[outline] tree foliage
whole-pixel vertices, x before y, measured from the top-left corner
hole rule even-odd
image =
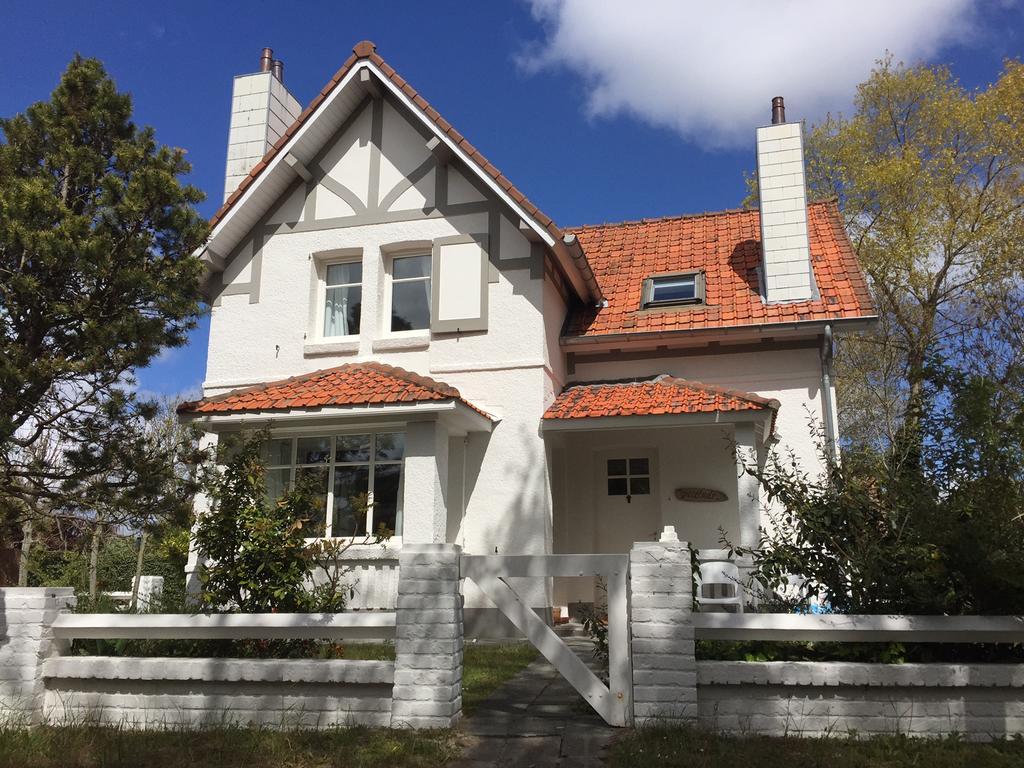
[[[99,61],[75,57],[49,100],[31,105],[23,114],[0,120],[3,141],[0,145],[0,505],[17,517],[85,514],[95,519],[113,511],[142,510],[163,495],[173,469],[154,447],[146,426],[156,411],[132,393],[132,371],[150,362],[162,349],[183,344],[199,313],[201,263],[191,254],[204,238],[207,227],[195,209],[203,194],[180,180],[190,170],[183,151],[159,145],[151,128],[138,128],[131,120],[131,96],[119,92]]]
[[[762,587],[783,594],[800,606],[821,600],[839,613],[898,613],[1017,614],[1024,610],[1024,413],[1007,416],[1000,403],[999,386],[989,379],[940,365],[927,366],[920,426],[923,444],[917,463],[889,462],[892,453],[866,452],[847,456],[842,465],[825,457],[827,473],[812,478],[792,459],[772,458],[763,472],[754,470],[778,511],[755,556],[755,577]],[[803,580],[787,588],[789,574],[801,575]]]
[[[354,544],[379,544],[391,536],[387,529],[361,538],[310,541],[324,515],[324,500],[312,478],[301,479],[278,499],[267,497],[265,458],[267,433],[227,440],[204,467],[204,487],[210,509],[197,518],[194,543],[201,560],[202,604],[209,610],[231,609],[246,612],[342,611],[347,601],[350,587],[346,582],[347,571],[340,562],[345,551]],[[357,514],[365,514],[367,500],[365,494],[349,499]]]

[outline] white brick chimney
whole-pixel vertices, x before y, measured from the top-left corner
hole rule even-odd
[[[274,59],[271,48],[264,48],[260,60],[260,71],[253,74],[235,76],[234,80],[224,193],[225,200],[233,193],[242,180],[302,112],[301,105],[283,85],[283,62]]]
[[[782,96],[772,100],[772,124],[757,129],[757,152],[762,244],[762,267],[766,297],[768,302],[800,301],[812,299],[816,292],[809,251],[805,174],[801,123],[786,123]]]

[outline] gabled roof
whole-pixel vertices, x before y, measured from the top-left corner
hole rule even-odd
[[[177,410],[179,414],[234,414],[332,407],[414,404],[429,402],[458,402],[488,418],[487,414],[461,397],[457,389],[441,382],[397,367],[375,362],[347,364],[279,381],[233,391],[220,395],[180,404]]]
[[[549,240],[548,244],[562,263],[577,270],[592,299],[600,299],[600,294],[595,279],[586,260],[577,247],[565,242],[562,230],[532,202],[474,146],[446,120],[400,75],[377,53],[375,43],[363,41],[353,47],[353,52],[319,93],[224,202],[209,221],[214,233],[233,209],[242,203],[247,193],[265,174],[324,105],[351,73],[361,65],[367,66],[374,74],[399,91],[411,106],[419,111],[449,144],[457,156],[464,157],[468,164],[480,170],[483,178],[498,194],[506,196],[534,222],[539,231]]]
[[[576,228],[572,230],[581,242],[608,306],[584,308],[570,316],[564,335],[570,339],[598,338],[621,334],[638,334],[805,321],[873,317],[875,313],[866,283],[835,202],[809,204],[808,219],[811,256],[819,297],[811,301],[766,304],[760,293],[759,270],[761,263],[760,213],[756,210],[737,210]],[[654,273],[701,270],[706,276],[706,303],[657,310],[641,308],[642,281]]]
[[[777,410],[781,404],[777,400],[764,398],[754,394],[732,390],[662,374],[651,379],[607,382],[569,383],[543,415],[544,420],[560,420],[628,416],[665,415]]]

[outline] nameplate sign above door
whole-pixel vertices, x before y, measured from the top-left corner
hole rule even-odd
[[[728,496],[724,492],[714,489],[690,487],[675,488],[675,496],[678,500],[682,501],[702,503],[713,502],[723,502],[728,500]]]

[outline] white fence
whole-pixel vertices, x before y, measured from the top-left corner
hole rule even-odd
[[[327,614],[197,615],[130,614],[78,615],[65,612],[74,601],[71,589],[0,589],[0,720],[25,723],[94,721],[148,727],[234,722],[281,727],[363,724],[397,727],[449,727],[460,718],[463,659],[462,579],[468,575],[484,583],[531,576],[544,579],[583,566],[569,558],[465,557],[455,545],[405,546],[400,554],[394,611]],[[1024,618],[694,613],[690,551],[684,542],[636,543],[627,560],[598,558],[586,561],[586,571],[612,568],[619,576],[612,604],[628,608],[626,627],[616,625],[612,644],[617,651],[609,695],[626,704],[634,722],[677,722],[743,734],[804,735],[888,734],[937,735],[957,732],[975,740],[1024,734],[1024,664],[862,664],[858,663],[697,661],[697,640],[949,643],[1024,643]],[[71,639],[204,640],[247,638],[394,640],[395,662],[68,656]],[[516,606],[496,587],[493,591],[549,657],[563,658],[528,606]]]
[[[0,722],[23,724],[92,722],[152,728],[232,723],[276,727],[322,728],[340,725],[407,727],[449,727],[461,716],[462,628],[457,546],[405,546],[400,558],[402,576],[391,602],[405,605],[400,611],[329,614],[68,614],[75,601],[71,588],[0,589]],[[394,641],[395,661],[68,656],[72,640],[116,640],[321,639],[339,641]]]

